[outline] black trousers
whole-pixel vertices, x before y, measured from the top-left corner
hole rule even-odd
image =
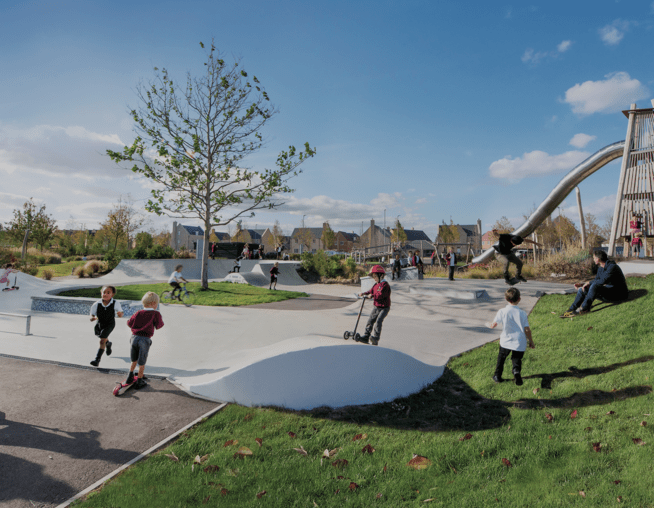
[[[448,266],[449,273],[448,276],[449,280],[454,280],[454,276],[455,266]]]
[[[495,374],[498,378],[501,378],[506,358],[511,354],[512,362],[512,374],[520,374],[522,366],[522,359],[524,355],[524,351],[521,352],[504,348],[500,346],[496,365]]]

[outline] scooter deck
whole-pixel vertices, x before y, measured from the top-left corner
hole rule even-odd
[[[128,389],[135,385],[135,384],[138,379],[137,377],[134,377],[134,381],[131,383],[117,382],[116,386],[113,391],[113,395],[115,396],[119,396],[124,394]]]

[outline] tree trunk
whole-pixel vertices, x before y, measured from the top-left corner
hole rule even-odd
[[[201,285],[203,289],[208,289],[208,252],[210,229],[211,226],[210,217],[206,217],[205,220],[204,239],[202,249],[201,279]]]

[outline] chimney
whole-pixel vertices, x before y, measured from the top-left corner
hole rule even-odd
[[[372,229],[375,225],[375,223],[374,219],[371,219],[371,227]]]
[[[322,224],[324,225],[322,226],[323,230],[326,230],[328,226],[328,223],[326,222]]]

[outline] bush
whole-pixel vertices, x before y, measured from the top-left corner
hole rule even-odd
[[[108,272],[112,270],[118,265],[121,260],[117,253],[113,252],[112,252],[110,253],[109,253],[104,256],[104,260],[106,264],[106,268]]]
[[[22,266],[21,267],[18,263],[16,266],[17,270],[18,268],[21,272],[34,276],[36,276],[38,272],[38,267],[33,265],[26,264]]]
[[[84,265],[84,269],[86,273],[87,273],[91,276],[100,272],[102,267],[101,263],[99,261],[95,260],[90,260],[92,261],[89,261]]]
[[[53,270],[49,269],[44,269],[42,272],[42,278],[46,280],[51,280],[54,275],[54,274]]]
[[[60,255],[56,254],[50,254],[45,256],[45,264],[61,264],[62,260]]]
[[[357,272],[357,267],[356,263],[352,257],[349,257],[345,262],[343,266],[343,270],[344,274],[347,278],[356,278]]]
[[[147,259],[172,259],[175,255],[175,251],[169,246],[163,246],[157,244],[146,250],[146,255]]]
[[[192,252],[189,251],[183,248],[179,251],[175,252],[174,258],[179,259],[190,259],[195,257]]]
[[[73,274],[80,278],[84,278],[86,276],[86,272],[85,267],[81,266],[74,268]]]

